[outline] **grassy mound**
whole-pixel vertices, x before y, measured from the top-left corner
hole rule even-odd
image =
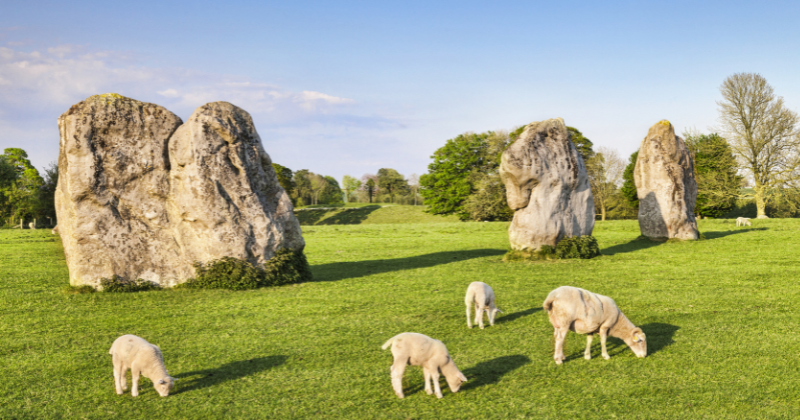
[[[358,203],[340,207],[306,207],[298,209],[294,212],[302,225],[336,225],[359,224],[391,224],[414,223],[445,223],[458,221],[457,216],[441,216],[425,213],[426,206],[397,205],[389,204],[371,204]]]

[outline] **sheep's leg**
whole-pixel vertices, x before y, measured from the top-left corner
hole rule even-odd
[[[601,328],[600,333],[602,352],[602,356],[605,360],[609,360],[611,358],[610,357],[607,352],[606,344],[607,336],[607,329],[602,329]]]
[[[584,355],[585,360],[590,360],[591,358],[591,346],[593,339],[593,334],[587,334],[587,343]]]
[[[125,377],[126,371],[125,373],[123,365],[118,356],[115,353],[112,357],[113,370],[115,385],[116,393],[121,396],[124,392],[123,385],[126,382]]]
[[[480,329],[484,329],[483,319],[484,317],[485,307],[476,305],[476,323],[478,323]]]
[[[443,398],[443,396],[440,387],[439,380],[440,376],[438,366],[437,368],[431,369],[431,378],[434,386],[435,394],[439,399]]]
[[[135,367],[131,367],[132,379],[132,390],[131,394],[134,398],[135,397],[139,395],[138,388],[138,382],[140,374],[140,370]]]
[[[563,348],[565,340],[568,330],[568,328],[556,328],[555,331],[555,350],[554,357],[556,364],[560,365],[566,359],[564,355]]]
[[[402,382],[404,371],[406,367],[406,361],[400,358],[396,358],[390,370],[391,372],[391,378],[392,386],[396,395],[400,398],[404,398],[403,390],[402,386]]]
[[[466,312],[467,322],[468,328],[472,329],[471,315],[470,310],[470,306],[471,306],[468,302],[466,305]]]
[[[431,384],[431,378],[432,376],[430,370],[425,367],[423,367],[423,371],[425,380],[425,392],[430,396],[433,392]]]

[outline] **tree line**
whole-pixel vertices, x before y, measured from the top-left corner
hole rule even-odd
[[[55,211],[54,196],[58,178],[58,171],[55,162],[46,168],[43,177],[31,163],[26,152],[19,148],[6,148],[0,158],[0,221],[6,225],[19,226],[21,222],[26,224],[36,219],[38,225],[55,225]]]
[[[753,73],[737,73],[725,79],[721,87],[722,100],[717,102],[720,118],[719,132],[703,134],[692,130],[683,133],[684,140],[694,159],[694,173],[698,186],[696,213],[698,217],[727,217],[764,215],[768,213],[773,217],[800,217],[800,133],[797,114],[786,107],[782,98],[775,95],[774,90],[761,75]],[[514,212],[507,206],[504,186],[498,173],[502,152],[525,130],[523,126],[511,131],[493,131],[477,134],[468,132],[449,140],[431,156],[428,172],[420,178],[421,193],[431,214],[457,214],[463,220],[511,220]],[[570,138],[584,161],[594,197],[597,218],[601,220],[635,218],[638,214],[638,198],[633,176],[638,150],[625,161],[615,149],[600,146],[595,150],[592,142],[578,128],[568,127]]]
[[[419,194],[419,178],[415,173],[407,178],[394,169],[390,168],[380,168],[376,174],[367,173],[358,178],[344,174],[341,186],[335,178],[314,173],[306,169],[295,171],[276,163],[272,163],[279,182],[286,191],[295,206],[318,205],[341,205],[345,203],[388,203],[417,205],[422,204],[422,198]]]

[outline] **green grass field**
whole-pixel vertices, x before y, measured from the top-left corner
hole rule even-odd
[[[384,204],[351,203],[340,207],[307,206],[297,210],[296,215],[302,225],[328,225],[361,224],[435,223],[458,222],[458,216],[444,216],[432,215],[425,212],[426,207],[419,206]]]
[[[69,280],[61,246],[48,231],[0,230],[0,418],[394,418],[398,419],[573,418],[706,418],[721,419],[790,418],[800,411],[800,263],[800,220],[754,220],[752,228],[735,228],[733,220],[700,220],[706,240],[684,243],[639,241],[637,221],[598,222],[594,232],[605,255],[595,259],[530,263],[502,263],[507,248],[507,223],[376,224],[303,226],[315,282],[244,292],[179,290],[120,294],[100,293],[72,295],[63,291]],[[647,333],[649,356],[639,360],[619,340],[609,339],[610,361],[600,358],[599,340],[595,340],[592,361],[582,359],[585,337],[570,333],[566,347],[567,360],[562,367],[554,365],[552,329],[540,305],[549,291],[561,285],[574,285],[613,297],[627,316]],[[391,390],[389,371],[392,354],[379,348],[388,338],[409,330],[441,339],[468,380],[456,395],[445,389],[441,401],[424,393],[421,368],[409,367],[404,378],[406,398],[400,401]],[[171,396],[161,399],[145,378],[138,398],[114,393],[109,346],[121,334],[137,334],[162,347],[169,372],[180,380]],[[468,283],[482,280],[493,286],[502,311],[494,327],[466,329],[463,298]]]

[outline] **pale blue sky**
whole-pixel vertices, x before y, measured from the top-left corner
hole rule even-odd
[[[683,1],[420,2],[279,2],[59,1],[5,0],[0,3],[0,147],[23,147],[40,169],[58,157],[57,116],[91,94],[114,92],[164,106],[186,119],[194,109],[209,101],[228,100],[250,112],[272,160],[296,170],[303,169],[337,177],[375,173],[381,167],[393,167],[405,175],[426,173],[430,155],[448,139],[464,132],[508,129],[542,119],[562,117],[598,145],[614,148],[625,156],[634,151],[652,123],[668,118],[680,132],[691,127],[708,132],[716,123],[719,86],[725,77],[736,72],[760,72],[795,111],[800,103],[800,28],[800,2]]]

